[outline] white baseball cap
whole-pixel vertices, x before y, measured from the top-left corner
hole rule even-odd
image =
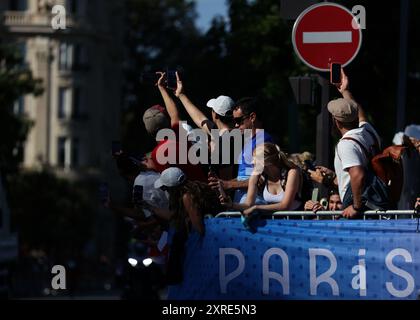
[[[228,112],[232,110],[234,106],[234,102],[230,97],[221,95],[218,98],[209,100],[207,103],[207,106],[213,109],[217,114],[222,116],[226,116]]]
[[[409,137],[414,138],[420,140],[420,125],[411,124],[405,128],[404,134]]]
[[[160,178],[155,181],[154,186],[157,189],[162,187],[163,186],[169,187],[173,187],[181,185],[186,179],[186,177],[182,170],[176,167],[170,167],[162,172]]]

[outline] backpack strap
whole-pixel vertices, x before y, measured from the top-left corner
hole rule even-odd
[[[365,156],[369,163],[373,155],[370,154],[366,148],[361,142],[354,138],[349,137],[345,137],[341,139],[344,140],[350,140],[356,142],[360,147]]]
[[[366,130],[366,131],[371,137],[374,142],[374,145],[376,153],[379,153],[381,149],[381,144],[380,142],[374,133],[370,130],[365,127],[364,129]]]

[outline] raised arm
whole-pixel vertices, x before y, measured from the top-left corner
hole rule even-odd
[[[165,73],[161,72],[157,72],[161,76],[156,84],[158,88],[164,101],[165,107],[170,117],[172,126],[176,124],[180,121],[179,113],[176,104],[172,98],[167,91],[163,83],[163,80],[165,76]]]
[[[366,122],[367,118],[365,113],[362,107],[354,98],[349,88],[349,80],[343,69],[341,69],[341,82],[340,84],[336,84],[338,91],[342,94],[343,98],[350,100],[352,100],[357,103],[358,107],[358,110],[359,122]]]
[[[177,88],[175,91],[175,96],[179,98],[183,105],[186,110],[196,125],[210,135],[210,129],[208,128],[208,124],[210,121],[204,114],[204,113],[200,111],[198,107],[196,107],[186,95],[184,91],[183,84],[177,72],[176,71],[177,83]]]

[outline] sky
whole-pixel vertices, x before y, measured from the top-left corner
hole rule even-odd
[[[197,24],[199,28],[205,31],[210,27],[212,18],[216,15],[221,15],[227,18],[227,11],[226,0],[196,0],[196,8],[198,15]]]

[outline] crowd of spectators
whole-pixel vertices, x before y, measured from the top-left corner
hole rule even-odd
[[[141,159],[131,157],[123,150],[113,150],[113,156],[121,176],[133,186],[132,206],[127,208],[114,203],[109,194],[103,203],[117,214],[123,216],[132,226],[133,237],[149,247],[149,252],[162,267],[168,284],[182,282],[182,265],[185,242],[192,231],[205,236],[205,218],[214,216],[223,211],[240,211],[244,228],[250,228],[251,220],[261,214],[282,211],[306,210],[315,213],[322,211],[336,212],[335,218],[360,218],[367,209],[380,210],[398,209],[390,199],[388,189],[392,181],[385,182],[378,177],[372,167],[372,159],[384,150],[380,136],[369,122],[361,105],[357,103],[350,90],[349,80],[342,69],[341,83],[335,86],[342,97],[329,102],[327,107],[331,116],[333,127],[332,134],[338,141],[335,147],[334,168],[327,168],[316,164],[316,160],[311,153],[287,154],[284,148],[279,146],[266,129],[261,119],[259,100],[249,97],[241,98],[235,102],[231,97],[221,95],[208,101],[207,106],[211,112],[211,118],[206,116],[205,111],[194,104],[188,96],[184,84],[177,73],[177,88],[172,92],[166,87],[166,73],[160,73],[156,86],[161,94],[164,106],[156,105],[144,111],[143,122],[146,130],[157,142],[155,148]],[[418,160],[420,151],[418,131],[412,129],[399,136],[398,144],[404,146],[403,162],[414,157]],[[419,205],[418,189],[413,193],[411,188],[410,198],[402,197],[406,206],[399,209],[411,209]],[[191,127],[180,119],[178,105],[184,108],[200,132],[195,135]],[[207,156],[202,156],[204,150],[208,150]],[[320,193],[323,189],[325,194],[322,198]],[[402,186],[403,191],[411,186]]]

